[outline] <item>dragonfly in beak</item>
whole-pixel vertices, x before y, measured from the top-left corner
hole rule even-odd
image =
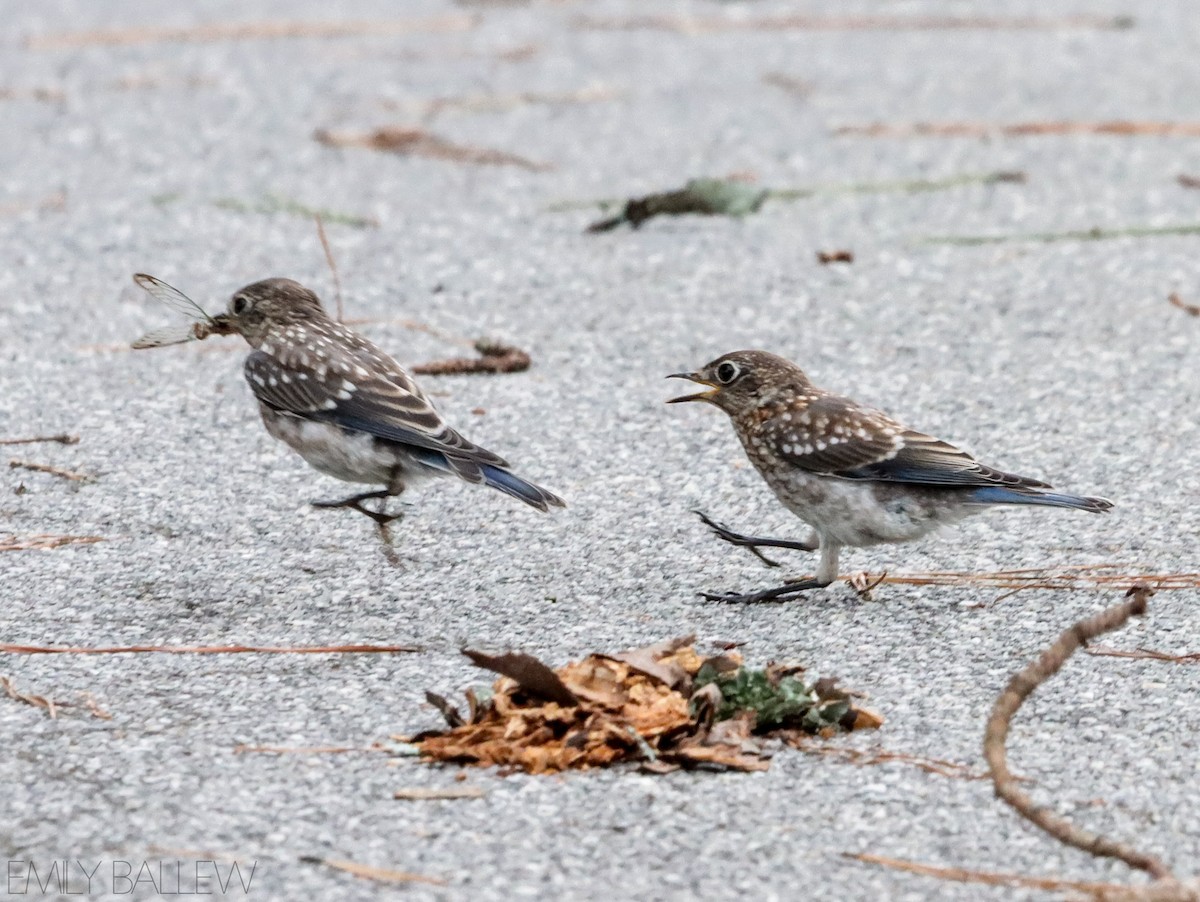
[[[159,328],[143,335],[131,344],[132,349],[155,348],[204,339],[214,334],[233,334],[235,330],[229,324],[225,315],[211,316],[201,306],[174,287],[150,275],[139,273],[133,276],[134,282],[159,301],[187,317],[191,321]]]

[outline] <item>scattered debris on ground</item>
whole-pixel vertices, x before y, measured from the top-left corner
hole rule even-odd
[[[1037,589],[1065,590],[1102,588],[1128,590],[1141,585],[1151,586],[1154,591],[1163,591],[1200,588],[1200,572],[1172,573],[1138,573],[1134,568],[1118,564],[1092,564],[1055,567],[1040,567],[986,572],[956,571],[936,571],[892,574],[888,572],[876,577],[864,571],[844,578],[848,585],[862,593],[883,584],[986,587],[1016,590]]]
[[[920,243],[934,245],[975,246],[1016,242],[1049,243],[1064,241],[1095,241],[1131,238],[1161,237],[1200,234],[1200,223],[1185,223],[1171,226],[1130,227],[1110,229],[1094,228],[1083,230],[1072,230],[1060,232],[1041,232],[979,235],[939,235],[925,236],[918,239]]]
[[[520,769],[537,774],[638,762],[644,770],[657,773],[696,767],[753,771],[769,767],[772,740],[795,740],[802,736],[827,738],[849,730],[879,727],[883,718],[860,705],[831,678],[805,681],[802,667],[773,664],[761,669],[746,668],[737,652],[703,657],[694,649],[691,635],[618,654],[594,654],[554,670],[530,655],[515,653],[493,656],[465,649],[474,664],[502,675],[489,692],[467,691],[468,714],[464,715],[445,698],[427,692],[427,700],[441,711],[450,728],[423,733],[411,739],[425,760]]]
[[[1171,878],[1171,873],[1164,863],[1152,856],[1075,826],[1046,806],[1035,804],[1031,797],[1017,785],[1008,767],[1006,743],[1012,719],[1027,698],[1043,683],[1056,674],[1075,652],[1099,636],[1120,628],[1132,617],[1145,615],[1152,591],[1144,586],[1129,589],[1126,601],[1073,625],[1033,663],[1014,676],[995,703],[985,731],[984,750],[997,795],[1024,818],[1062,842],[1098,856],[1117,858],[1133,868],[1145,871],[1155,879]]]
[[[9,551],[32,550],[51,550],[70,545],[83,544],[92,544],[105,541],[105,537],[93,536],[41,534],[37,535],[20,537],[12,535],[0,537],[0,552]]]
[[[788,74],[779,72],[768,72],[763,75],[761,79],[763,83],[777,88],[797,98],[807,98],[815,89],[812,83]]]
[[[974,185],[1021,184],[1027,181],[1026,173],[1019,171],[997,171],[982,174],[971,173],[936,179],[910,179],[874,182],[858,182],[777,188],[755,186],[753,174],[741,174],[720,178],[707,177],[690,180],[683,188],[622,200],[608,198],[584,201],[565,201],[549,205],[546,212],[558,212],[596,207],[605,212],[618,207],[618,212],[587,226],[586,233],[605,233],[625,223],[636,229],[645,221],[658,215],[723,215],[738,218],[757,212],[766,200],[794,201],[820,196],[887,193],[924,193]]]
[[[587,104],[614,100],[621,96],[620,92],[603,85],[592,85],[579,90],[567,92],[545,92],[527,91],[509,94],[485,93],[437,97],[431,100],[405,102],[387,101],[383,106],[419,120],[423,123],[428,123],[448,112],[485,113],[504,112],[526,106],[562,106]]]
[[[319,129],[313,133],[315,140],[329,147],[358,147],[402,155],[480,165],[510,165],[536,172],[545,172],[554,169],[552,164],[536,161],[505,151],[459,144],[420,128],[397,126],[386,126],[364,132],[353,132]]]
[[[0,101],[17,100],[32,100],[47,103],[63,103],[66,99],[66,92],[56,87],[40,86],[25,88],[0,88]]]
[[[335,293],[336,321],[344,322],[344,310],[340,275],[333,252],[324,228],[323,217],[318,213],[313,216],[319,239],[325,256],[327,265],[330,270],[334,285]]]
[[[469,30],[477,24],[478,18],[472,15],[441,15],[406,19],[315,22],[281,20],[209,24],[186,27],[141,27],[53,33],[31,36],[25,40],[26,49],[37,51],[97,46],[125,46],[153,43],[194,43],[243,40],[337,38],[358,35],[400,35]]]
[[[44,710],[51,719],[56,719],[61,710],[71,708],[84,707],[95,718],[105,720],[112,720],[112,715],[105,711],[89,693],[84,693],[81,702],[68,702],[57,700],[41,695],[19,691],[10,677],[6,676],[0,676],[0,687],[8,698],[36,708]]]
[[[11,445],[41,443],[57,443],[65,445],[71,445],[78,444],[80,440],[79,435],[63,434],[31,437],[27,438],[5,439],[0,439],[0,445]]]
[[[971,122],[923,122],[900,124],[876,123],[864,125],[847,125],[834,128],[835,135],[874,138],[966,137],[971,138],[1056,136],[1081,134],[1123,136],[1200,137],[1200,122],[1140,121],[1115,120],[1111,121],[1037,121],[1007,124]]]
[[[1009,771],[1006,744],[1013,717],[1029,697],[1064,666],[1069,658],[1095,638],[1123,627],[1132,617],[1145,615],[1152,590],[1140,585],[1126,592],[1126,600],[1071,626],[1032,663],[1014,676],[995,702],[985,730],[983,749],[996,795],[1026,820],[1063,843],[1098,857],[1116,858],[1135,870],[1144,871],[1154,882],[1143,886],[1083,882],[1016,874],[1005,874],[934,866],[868,854],[849,854],[857,860],[946,880],[1078,892],[1098,902],[1200,902],[1200,880],[1181,882],[1161,859],[1122,843],[1079,827],[1055,812],[1062,804],[1038,804],[1018,785],[1018,778]]]
[[[16,459],[10,459],[9,464],[10,469],[23,469],[35,472],[39,472],[76,482],[87,482],[92,481],[97,477],[93,474],[80,473],[41,463]]]
[[[788,745],[804,753],[832,759],[856,766],[874,766],[895,763],[914,767],[927,773],[950,778],[974,781],[988,779],[988,774],[981,770],[976,770],[963,763],[942,759],[891,751],[880,747],[863,749],[821,743],[808,736],[796,736],[786,740]]]
[[[270,215],[281,213],[310,219],[318,218],[324,222],[363,229],[380,227],[380,221],[374,217],[311,207],[291,198],[274,194],[267,194],[255,201],[247,201],[236,198],[219,198],[211,202],[214,207],[237,212]]]
[[[691,214],[742,217],[759,210],[769,194],[768,190],[739,180],[708,178],[692,179],[681,189],[629,199],[618,214],[595,222],[587,227],[586,233],[607,232],[626,222],[635,229],[654,216]]]
[[[236,755],[253,753],[262,754],[305,754],[377,753],[387,750],[380,743],[369,746],[306,746],[302,747],[263,745],[251,745],[243,743],[235,746],[231,752]]]
[[[849,264],[854,262],[854,255],[851,250],[843,249],[829,251],[818,251],[816,255],[818,263],[822,265],[827,265],[835,263],[844,263]]]
[[[1123,889],[1120,885],[1112,884],[1069,880],[1047,877],[1037,877],[1013,873],[992,872],[953,867],[943,867],[868,853],[843,853],[846,858],[869,864],[873,864],[908,873],[954,882],[978,884],[993,886],[1029,888],[1053,891],[1085,893],[1087,897],[1095,900],[1112,898],[1097,894]]]
[[[1160,661],[1172,663],[1200,663],[1200,653],[1191,653],[1173,654],[1157,650],[1140,647],[1134,650],[1124,650],[1100,646],[1091,646],[1086,649],[1088,654],[1098,656]]]
[[[15,215],[31,211],[48,211],[61,212],[66,210],[67,196],[65,192],[61,191],[49,195],[36,201],[19,201],[0,204],[0,215]]]
[[[398,800],[414,801],[479,799],[485,797],[486,793],[481,787],[466,785],[436,788],[410,788],[396,790],[393,797]]]
[[[792,14],[759,16],[708,16],[652,15],[621,17],[577,16],[573,23],[576,28],[599,30],[620,30],[651,29],[691,35],[733,31],[761,31],[778,32],[787,30],[822,31],[1000,30],[1054,30],[1077,29],[1126,30],[1135,26],[1135,20],[1129,16],[1079,15],[1052,17],[1018,16],[874,15],[836,15],[828,16]]]
[[[1170,304],[1182,310],[1186,313],[1192,316],[1200,316],[1200,305],[1191,304],[1185,303],[1178,294],[1173,293],[1167,298]]]
[[[437,885],[446,885],[446,880],[415,873],[361,864],[346,860],[322,858],[318,856],[303,856],[299,859],[301,863],[320,865],[361,878],[378,882],[399,884],[418,883]]]
[[[236,645],[214,646],[158,645],[118,646],[104,647],[54,646],[0,643],[0,653],[26,654],[110,654],[147,653],[180,654],[322,654],[374,653],[383,654],[423,652],[424,648],[417,646],[395,645],[334,645],[312,646],[256,646]]]
[[[476,358],[454,358],[415,365],[411,368],[413,373],[421,375],[442,375],[521,372],[527,370],[531,364],[530,354],[520,349],[490,339],[479,339],[474,346],[480,356]]]

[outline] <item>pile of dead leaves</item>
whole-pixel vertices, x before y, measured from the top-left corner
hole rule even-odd
[[[431,692],[426,698],[444,714],[450,729],[422,733],[411,740],[427,760],[466,764],[493,765],[539,773],[639,762],[644,769],[660,773],[688,767],[765,771],[776,741],[815,735],[826,737],[848,730],[879,727],[883,718],[861,707],[831,679],[804,682],[801,667],[772,665],[764,669],[745,668],[737,652],[703,658],[693,647],[693,637],[685,637],[618,654],[594,654],[555,670],[529,655],[513,653],[497,656],[464,650],[473,663],[502,675],[489,694],[467,690],[469,712],[465,718],[451,702]]]

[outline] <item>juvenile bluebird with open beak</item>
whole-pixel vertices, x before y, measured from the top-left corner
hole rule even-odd
[[[951,444],[908,428],[883,413],[814,386],[798,366],[769,352],[751,350],[728,353],[695,372],[671,375],[708,386],[709,390],[673,399],[667,403],[705,401],[727,413],[750,460],[784,506],[813,528],[810,538],[799,542],[735,534],[700,514],[701,518],[724,540],[748,548],[769,564],[757,548],[776,547],[821,552],[815,577],[748,594],[704,595],[710,600],[741,602],[780,601],[809,589],[827,586],[837,578],[839,549],[910,541],[993,505],[1038,505],[1104,513],[1113,506],[1106,499],[1054,492],[1047,483],[990,468]]]
[[[544,512],[565,504],[558,496],[512,473],[506,460],[470,442],[447,424],[412,377],[394,360],[367,339],[329,317],[314,293],[291,279],[271,278],[246,286],[232,295],[226,312],[213,318],[215,330],[240,333],[254,349],[245,361],[244,374],[257,400],[267,432],[290,446],[318,471],[348,482],[381,485],[379,490],[360,493],[339,501],[313,503],[320,508],[348,507],[367,515],[383,527],[401,515],[367,509],[361,502],[398,495],[411,485],[439,476],[456,476],[468,482],[488,485]]]

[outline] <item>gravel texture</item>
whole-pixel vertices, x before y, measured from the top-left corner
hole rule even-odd
[[[1200,321],[1166,303],[1170,291],[1198,300],[1196,236],[958,246],[923,244],[923,236],[1194,224],[1200,195],[1175,179],[1200,170],[1196,137],[865,138],[834,135],[836,125],[914,121],[1179,120],[1194,116],[1200,22],[1189,0],[1140,4],[1051,0],[989,4],[991,16],[1137,15],[1133,28],[683,32],[578,28],[577,17],[656,13],[745,18],[800,11],[970,14],[952,0],[845,4],[579,2],[518,4],[212,2],[184,10],[140,0],[10,2],[0,28],[0,352],[0,437],[70,431],[81,443],[3,448],[9,456],[97,474],[89,483],[7,468],[0,482],[0,533],[103,535],[101,544],[0,554],[3,641],[64,645],[415,643],[413,655],[0,656],[17,689],[71,702],[89,691],[112,720],[69,707],[58,718],[0,695],[0,852],[15,862],[191,860],[216,854],[256,863],[252,898],[865,899],[1033,899],[1044,893],[943,883],[854,863],[840,853],[866,851],[931,863],[1092,879],[1128,880],[1127,869],[1060,847],[993,801],[990,784],[781,751],[768,773],[643,775],[628,771],[537,778],[470,772],[483,800],[395,802],[397,787],[454,785],[455,772],[381,754],[234,754],[238,744],[361,747],[438,722],[422,695],[487,681],[458,654],[460,645],[523,649],[555,662],[695,631],[701,642],[740,640],[750,661],[797,660],[869,693],[886,726],[840,743],[980,764],[983,721],[1004,680],[1074,620],[1116,600],[1116,593],[885,586],[863,601],[844,584],[789,605],[740,608],[702,603],[697,590],[758,588],[780,575],[712,539],[688,511],[699,507],[737,529],[787,535],[801,532],[748,467],[724,417],[712,409],[664,407],[667,375],[739,347],[764,347],[799,361],[817,381],[972,449],[988,462],[1117,502],[1111,516],[1023,510],[988,514],[917,545],[847,552],[843,572],[992,569],[1110,562],[1158,573],[1197,568]],[[241,375],[240,339],[132,354],[124,346],[172,316],[131,284],[131,272],[153,272],[214,309],[245,282],[290,275],[332,299],[332,283],[311,218],[229,209],[270,195],[379,221],[375,229],[328,223],[349,318],[404,363],[452,356],[462,349],[402,321],[514,341],[535,359],[525,374],[425,379],[450,421],[568,500],[569,510],[544,517],[492,491],[446,482],[407,497],[398,570],[386,562],[366,518],[306,506],[346,488],[313,472],[263,431]],[[1030,703],[1012,732],[1012,765],[1056,809],[1186,867],[1200,856],[1200,668],[1082,655]],[[595,237],[581,233],[598,211],[546,212],[555,201],[646,194],[698,176],[750,172],[772,187],[939,177],[1021,169],[1029,181],[923,193],[832,194],[766,206],[748,219],[666,218]],[[592,86],[612,95],[593,102],[441,110],[423,124],[451,141],[509,151],[555,167],[546,173],[325,147],[313,130],[422,124],[420,103],[442,97],[575,92]],[[458,31],[321,38],[27,47],[26,38],[90,28],[466,16]],[[1112,644],[1200,651],[1195,591],[1170,591]],[[391,887],[299,860],[308,855],[441,877],[447,884]],[[853,249],[853,265],[818,266],[817,250]],[[811,84],[803,97],[763,80],[771,72]]]

